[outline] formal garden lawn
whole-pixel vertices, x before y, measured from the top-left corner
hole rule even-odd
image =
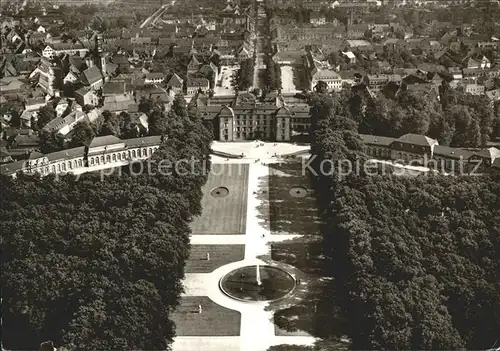
[[[262,180],[269,182],[269,201],[266,201],[266,194],[263,194],[263,199],[261,207],[263,211],[265,206],[269,206],[270,222],[266,225],[270,226],[271,234],[297,234],[311,236],[320,235],[320,223],[317,210],[315,197],[308,174],[302,174],[302,163],[298,160],[269,165],[269,176],[267,180]]]
[[[203,193],[202,206],[203,210],[201,216],[197,217],[191,224],[192,234],[244,234],[246,225],[247,198],[248,180],[248,164],[213,164],[211,173],[206,184],[203,188]],[[213,196],[213,190],[219,187],[225,187],[229,191],[227,196]]]
[[[191,248],[190,259],[186,262],[185,271],[187,273],[209,273],[217,268],[232,262],[240,261],[244,259],[244,245],[192,245]],[[209,260],[207,260],[207,253],[209,253]]]
[[[239,336],[240,330],[241,317],[240,312],[228,309],[217,304],[205,296],[185,296],[181,298],[180,304],[170,318],[175,322],[177,336]],[[199,313],[199,304],[203,310]]]
[[[334,291],[335,285],[331,279],[325,278],[330,262],[322,253],[321,241],[307,242],[307,237],[293,242],[276,243],[271,245],[271,260],[294,266],[304,274],[296,290],[295,296],[284,303],[274,306],[274,312],[275,334],[279,336],[297,335],[302,336],[310,335],[323,338],[332,335],[340,338],[343,334],[342,322],[340,318],[332,318],[332,311],[336,311],[331,295]]]

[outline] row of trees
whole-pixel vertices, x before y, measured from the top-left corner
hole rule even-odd
[[[270,90],[282,90],[281,69],[279,63],[273,61],[271,57],[269,56],[268,56],[266,64],[266,70],[267,88]]]
[[[153,156],[152,173],[132,176],[125,172],[120,176],[109,176],[103,179],[97,174],[85,174],[78,178],[72,175],[43,177],[20,175],[15,180],[4,176],[0,182],[2,233],[3,240],[2,253],[3,344],[7,349],[36,349],[41,341],[52,340],[57,347],[64,346],[70,349],[166,349],[175,334],[175,327],[169,316],[178,303],[184,275],[184,264],[189,254],[189,223],[193,217],[201,213],[201,186],[206,182],[208,169],[197,168],[194,173],[187,165],[162,174],[156,166],[160,160],[175,162],[182,159],[208,161],[212,135],[203,125],[201,117],[179,102],[172,109],[165,132],[165,142]]]
[[[245,60],[240,63],[240,68],[238,71],[236,79],[238,90],[242,91],[250,88],[253,84],[254,77],[255,63],[253,59],[249,58],[249,59]]]
[[[364,146],[357,133],[356,111],[340,97],[334,97],[324,94],[314,94],[310,99],[313,127],[312,153],[318,156],[314,163],[319,175],[313,178],[317,190],[319,206],[324,220],[324,251],[333,261],[332,272],[336,288],[335,299],[341,306],[353,349],[482,349],[491,347],[497,338],[500,327],[500,285],[499,280],[500,262],[497,258],[500,253],[500,213],[500,177],[496,176],[476,178],[433,176],[409,178],[385,176],[367,177],[363,173],[340,177],[339,173],[319,168],[322,160],[333,160],[334,167],[341,167],[345,160],[364,162]]]

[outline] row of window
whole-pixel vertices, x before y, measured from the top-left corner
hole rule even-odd
[[[127,151],[122,152],[104,156],[105,155],[90,157],[89,162],[90,166],[96,165],[103,164],[110,162],[124,161],[130,158],[143,157],[151,156],[158,148],[158,147],[147,148],[142,149]],[[74,169],[79,168],[84,166],[83,161],[83,157],[79,159],[65,161],[61,163],[55,164],[51,166],[42,167],[38,169],[33,169],[33,172],[39,172],[42,174],[48,174],[50,169],[50,172],[55,173],[66,172]]]

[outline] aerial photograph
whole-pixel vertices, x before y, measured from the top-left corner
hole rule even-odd
[[[500,351],[500,0],[0,0],[0,305],[0,351],[238,351],[461,350]]]

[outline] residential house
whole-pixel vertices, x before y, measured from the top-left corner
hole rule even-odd
[[[491,67],[491,62],[487,57],[483,55],[480,61],[480,68],[482,69],[486,69]]]
[[[63,78],[63,84],[74,83],[78,80],[78,76],[74,73],[75,72],[69,71],[67,75]]]
[[[56,95],[57,91],[62,88],[63,80],[63,73],[61,67],[52,62],[48,59],[43,56],[37,67],[30,75],[29,78],[33,78],[38,77],[37,85],[47,94],[51,96]]]
[[[186,92],[188,96],[192,96],[198,92],[199,91],[207,92],[210,88],[210,84],[207,78],[196,78],[188,77],[186,83]]]
[[[318,69],[320,70],[315,70],[311,73],[310,82],[310,90],[313,90],[316,85],[317,85],[319,81],[323,81],[327,86],[329,91],[334,91],[338,92],[338,91],[342,90],[342,80],[339,74],[333,70],[329,69]]]
[[[104,102],[102,110],[107,110],[113,113],[117,114],[128,111],[128,106],[134,104],[135,104],[134,96],[130,93],[126,93],[124,94],[108,96],[104,98]]]
[[[387,84],[392,83],[400,84],[402,81],[402,77],[396,74],[392,75],[381,74],[373,75],[369,74],[365,76],[364,82],[371,92],[375,93],[379,93]]]
[[[464,79],[474,82],[479,78],[482,72],[483,71],[479,68],[465,68],[462,70],[463,78]]]
[[[366,24],[352,24],[354,25],[349,25],[345,28],[347,28],[347,37],[351,39],[360,39],[365,37],[365,33],[369,30],[369,26]]]
[[[235,56],[238,61],[243,61],[248,59],[252,57],[252,56],[249,50],[243,45],[236,51],[236,55]]]
[[[353,64],[355,64],[357,61],[357,59],[353,52],[349,51],[345,52],[342,53],[342,54],[347,57],[348,63]]]
[[[273,61],[281,65],[290,65],[294,66],[298,65],[302,65],[304,53],[303,51],[299,50],[295,51],[285,50],[283,51],[278,51],[272,56]]]
[[[326,19],[325,15],[319,12],[315,12],[310,15],[310,23],[313,25],[318,26],[325,25],[326,23]]]
[[[457,67],[449,67],[448,70],[448,72],[453,80],[462,80],[463,78],[463,74],[461,69]]]
[[[12,157],[17,158],[27,154],[31,151],[39,149],[40,138],[31,130],[26,134],[22,134],[20,133],[15,135],[8,139],[8,150]]]
[[[166,89],[161,87],[157,85],[147,85],[142,87],[135,92],[136,96],[136,101],[141,101],[143,98],[150,99],[159,103],[162,103],[165,107],[167,111],[170,107],[170,104],[173,100],[175,93],[171,92],[169,93]],[[129,106],[129,111],[134,111],[135,106]]]
[[[175,73],[174,73],[169,80],[167,84],[167,88],[172,90],[173,92],[178,93],[182,92],[184,83],[182,79]]]
[[[81,57],[85,57],[85,56],[89,51],[89,49],[85,47],[80,43],[74,43],[76,44],[70,43],[56,43],[46,46],[42,51],[42,56],[49,59],[53,59],[61,54],[78,55]]]
[[[362,80],[365,73],[357,71],[353,70],[342,70],[338,72],[338,73],[342,81],[342,85],[354,86],[361,83]]]
[[[187,70],[188,74],[198,72],[199,68],[200,68],[201,64],[196,57],[197,56],[192,55],[190,60],[187,66]]]
[[[367,52],[372,51],[372,45],[369,41],[365,40],[346,40],[346,46],[351,50],[349,51],[358,50],[361,52]]]
[[[41,25],[40,24],[36,30],[36,32],[41,33],[46,33],[46,30],[44,26]]]
[[[492,104],[497,101],[500,100],[500,89],[494,89],[496,90],[491,90],[486,92],[486,95],[490,100]]]
[[[160,72],[156,72],[154,73],[150,73],[146,74],[145,79],[145,84],[159,84],[163,82],[165,78],[164,74]]]
[[[480,68],[481,63],[471,57],[469,57],[467,63],[467,68],[470,69],[476,69]]]
[[[125,81],[119,80],[112,80],[114,81],[109,81],[104,84],[101,91],[103,97],[106,97],[116,95],[122,95],[126,93],[127,93],[127,84]]]
[[[80,77],[80,81],[86,86],[92,88],[90,89],[96,90],[100,88],[104,83],[105,78],[97,66],[93,66],[83,71]]]
[[[87,116],[86,114],[80,111],[76,110],[64,117],[58,117],[54,119],[45,125],[42,130],[49,133],[57,133],[62,135],[66,135],[80,122],[86,120]]]
[[[22,81],[18,79],[23,77],[5,77],[0,79],[0,91],[2,96],[15,95],[16,95],[22,90],[25,85]]]
[[[11,29],[7,34],[5,37],[6,37],[7,41],[11,42],[9,43],[14,43],[18,41],[22,41],[23,39],[17,32],[15,29]]]
[[[36,111],[32,111],[24,110],[21,115],[20,117],[21,127],[24,128],[31,128],[32,126],[32,122],[36,122],[36,116],[37,112]]]
[[[75,91],[75,101],[82,107],[86,105],[95,106],[99,105],[99,98],[94,90],[93,90],[89,87],[84,87]]]
[[[9,152],[4,146],[0,146],[0,164],[10,163],[14,161],[11,154]]]
[[[38,112],[40,108],[46,105],[45,99],[41,98],[40,99],[32,98],[28,98],[25,102],[24,106],[24,110],[20,117],[21,122],[21,126],[25,128],[32,128],[32,122],[36,122],[38,118]]]
[[[63,115],[68,109],[70,105],[70,102],[66,99],[60,99],[55,107],[56,115],[58,117],[64,116]]]
[[[478,48],[484,49],[482,48],[491,49],[497,50],[496,49],[500,48],[500,41],[496,40],[490,40],[486,41],[478,41],[477,44]]]
[[[465,84],[464,89],[465,93],[468,93],[474,95],[483,95],[485,92],[485,88],[483,85],[479,85],[475,83],[468,83],[470,84]]]

